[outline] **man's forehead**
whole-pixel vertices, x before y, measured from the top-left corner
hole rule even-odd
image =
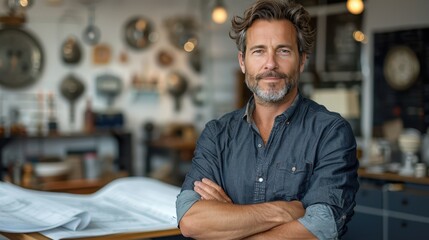
[[[248,30],[247,32],[246,43],[248,48],[256,45],[263,45],[269,42],[278,44],[283,45],[296,45],[296,30],[294,26],[290,21],[286,20],[256,20]]]

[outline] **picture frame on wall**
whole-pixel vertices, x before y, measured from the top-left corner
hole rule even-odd
[[[362,29],[362,15],[354,15],[347,12],[343,13],[328,15],[326,20],[327,22],[325,64],[325,72],[356,72],[361,70],[361,65],[360,60],[361,56],[361,42],[356,41],[353,36],[355,32]]]

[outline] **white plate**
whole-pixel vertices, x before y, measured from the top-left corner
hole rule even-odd
[[[35,164],[35,172],[37,176],[42,177],[46,177],[57,176],[65,174],[69,172],[70,170],[70,166],[68,163],[64,162],[51,162],[47,163],[39,163]]]

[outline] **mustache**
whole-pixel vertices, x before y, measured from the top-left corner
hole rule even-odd
[[[262,78],[271,77],[277,78],[281,78],[285,79],[289,77],[287,74],[281,73],[274,71],[266,71],[268,72],[264,72],[256,75],[255,77],[257,81],[261,80]]]

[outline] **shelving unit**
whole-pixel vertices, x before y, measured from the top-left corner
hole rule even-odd
[[[3,163],[2,154],[4,147],[13,142],[26,141],[45,141],[50,140],[61,141],[67,144],[65,140],[75,140],[93,138],[95,139],[103,137],[111,137],[116,140],[118,151],[118,155],[115,159],[113,163],[118,171],[123,171],[132,176],[133,164],[132,135],[130,132],[119,130],[108,130],[104,131],[97,131],[93,133],[85,133],[81,132],[61,134],[50,135],[42,136],[20,136],[0,137],[0,180],[4,180],[4,168]]]

